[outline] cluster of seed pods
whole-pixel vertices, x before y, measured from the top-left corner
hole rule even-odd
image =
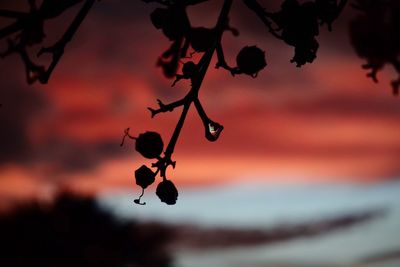
[[[235,67],[228,66],[223,55],[222,36],[225,31],[229,31],[238,36],[238,31],[228,25],[228,14],[233,1],[229,0],[224,2],[219,18],[214,28],[192,27],[186,12],[186,6],[204,1],[161,1],[166,7],[155,9],[151,14],[151,21],[155,28],[161,30],[166,37],[173,43],[161,56],[158,60],[158,64],[163,70],[166,77],[175,78],[172,86],[182,79],[190,80],[191,88],[184,98],[169,104],[165,104],[159,99],[157,109],[149,108],[152,118],[160,113],[172,111],[179,107],[183,107],[182,113],[170,141],[165,150],[161,135],[155,132],[145,132],[136,137],[131,137],[126,129],[124,137],[129,137],[136,140],[135,150],[146,158],[158,160],[149,167],[143,165],[135,171],[136,184],[142,188],[142,193],[135,203],[142,205],[146,203],[141,201],[144,191],[149,185],[153,184],[157,175],[163,179],[157,186],[156,193],[162,202],[171,205],[175,204],[179,193],[172,181],[167,178],[167,166],[175,167],[175,163],[171,158],[173,151],[191,104],[195,106],[197,112],[203,123],[206,139],[211,142],[217,141],[224,127],[220,124],[210,119],[206,113],[197,94],[215,51],[218,57],[218,62],[216,68],[222,68],[228,70],[233,75],[244,74],[254,77],[267,65],[264,51],[255,46],[246,46],[237,54]],[[196,63],[188,55],[189,48],[193,50],[191,54],[196,53],[201,54],[201,59]],[[177,73],[180,68],[181,73]],[[154,172],[151,168],[155,168]]]
[[[148,108],[152,117],[164,112],[170,112],[182,106],[182,113],[165,151],[160,134],[153,132],[145,132],[135,139],[126,131],[124,137],[128,136],[136,140],[136,150],[145,157],[158,160],[150,167],[143,165],[135,171],[136,184],[142,188],[142,194],[134,203],[141,204],[146,204],[140,200],[145,189],[155,181],[155,177],[159,174],[162,179],[161,183],[157,186],[156,193],[162,202],[169,204],[175,204],[179,193],[171,180],[167,179],[166,172],[168,166],[176,167],[171,157],[189,109],[192,103],[203,123],[206,139],[212,142],[218,139],[224,127],[208,117],[198,96],[201,85],[215,52],[217,56],[217,62],[215,67],[229,71],[233,76],[243,74],[255,78],[259,72],[267,66],[265,52],[261,49],[254,45],[245,46],[238,53],[236,57],[236,66],[230,66],[225,59],[222,38],[224,33],[228,31],[235,36],[239,36],[239,31],[229,25],[229,13],[233,0],[224,0],[218,20],[214,28],[192,27],[186,10],[188,6],[198,4],[209,0],[142,0],[147,3],[154,2],[164,5],[154,9],[150,16],[153,26],[160,31],[172,42],[169,48],[163,52],[157,61],[157,65],[161,67],[166,77],[175,79],[172,86],[181,80],[186,79],[191,82],[191,88],[185,97],[177,101],[167,104],[158,99],[158,108]],[[301,4],[296,0],[284,0],[279,12],[269,13],[255,0],[243,0],[246,6],[255,13],[267,26],[269,30],[274,36],[295,47],[295,57],[291,60],[299,66],[303,65],[307,62],[311,63],[315,59],[318,43],[314,37],[318,35],[319,25],[327,24],[329,28],[343,7],[346,0],[318,0]],[[193,61],[191,56],[197,52],[202,55],[198,62]],[[273,23],[279,28],[272,28]],[[151,168],[156,168],[154,172]]]
[[[226,31],[238,37],[239,31],[230,25],[229,15],[233,0],[224,0],[215,26],[210,28],[192,26],[187,11],[187,7],[210,1],[208,0],[142,0],[142,2],[159,4],[150,15],[151,22],[156,29],[161,31],[172,44],[158,57],[157,65],[161,67],[165,76],[174,79],[173,86],[182,79],[190,80],[191,85],[189,91],[182,99],[166,104],[158,100],[158,108],[148,108],[152,117],[161,113],[174,111],[177,107],[183,109],[169,142],[165,147],[160,134],[148,131],[136,137],[130,136],[128,127],[124,136],[135,140],[137,152],[146,158],[157,160],[150,166],[142,166],[135,171],[136,182],[142,189],[142,194],[134,203],[146,204],[140,201],[145,189],[155,182],[158,174],[162,179],[155,191],[161,201],[171,205],[176,203],[178,192],[175,186],[166,174],[169,166],[175,167],[175,163],[172,159],[173,152],[190,107],[194,106],[203,124],[206,140],[213,142],[219,138],[224,127],[219,123],[209,118],[199,98],[199,90],[215,53],[217,57],[216,68],[226,70],[233,76],[242,74],[255,78],[267,65],[264,51],[255,45],[249,45],[242,48],[236,56],[235,66],[231,66],[225,59],[222,36]],[[18,12],[0,9],[0,16],[15,19],[14,23],[0,30],[0,39],[16,34],[17,36],[8,39],[9,49],[0,55],[5,56],[18,52],[25,64],[28,83],[39,82],[46,84],[64,52],[66,45],[72,38],[96,0],[42,0],[40,6],[36,8],[36,0],[27,0],[30,7],[29,12]],[[327,24],[329,31],[333,22],[338,16],[348,0],[314,0],[310,1],[290,0],[282,0],[281,9],[276,12],[269,12],[256,0],[241,0],[265,25],[269,33],[294,48],[294,55],[291,61],[298,67],[314,61],[319,46],[317,39],[320,25]],[[59,16],[71,7],[83,3],[78,13],[60,40],[50,47],[43,47],[38,51],[37,56],[47,53],[52,55],[51,63],[47,68],[35,64],[26,49],[33,45],[42,43],[45,36],[43,25],[46,20]],[[198,61],[193,60],[193,53],[201,55]]]
[[[291,62],[296,64],[297,68],[307,63],[312,63],[316,57],[319,44],[316,39],[319,34],[319,25],[326,24],[331,32],[333,22],[339,15],[346,4],[347,0],[322,0],[308,1],[301,3],[297,0],[284,0],[281,5],[281,10],[277,12],[268,12],[255,0],[244,0],[244,3],[252,10],[253,10],[269,29],[270,32],[277,38],[282,40],[287,44],[295,48],[295,52]],[[277,26],[273,28],[273,24]]]
[[[353,3],[352,7],[359,11],[358,15],[350,22],[350,35],[352,44],[358,55],[366,60],[366,63],[361,66],[368,71],[367,76],[377,83],[378,81],[377,73],[382,70],[385,65],[392,65],[398,77],[391,82],[393,94],[398,96],[400,85],[400,1],[396,0],[358,0]]]
[[[161,155],[164,149],[164,143],[159,133],[148,131],[139,135],[138,137],[132,137],[129,133],[129,128],[125,130],[125,134],[121,144],[122,147],[125,137],[128,137],[136,141],[135,148],[140,154],[147,159],[158,159],[157,163],[152,164],[151,168],[157,168],[154,172],[150,167],[143,165],[135,171],[136,184],[142,188],[142,192],[139,198],[134,200],[135,204],[143,205],[147,203],[141,202],[141,198],[143,195],[146,188],[155,182],[156,177],[160,172],[163,179],[157,186],[156,193],[162,202],[164,202],[169,205],[175,204],[178,196],[178,192],[173,182],[167,179],[165,173],[165,169],[163,169],[163,164],[159,164],[163,161]]]

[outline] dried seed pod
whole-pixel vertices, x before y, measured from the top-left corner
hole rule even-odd
[[[245,46],[238,54],[236,60],[239,71],[245,74],[249,75],[253,77],[256,77],[258,72],[264,68],[267,65],[265,57],[265,52],[263,51],[259,48],[255,46]]]
[[[135,171],[135,174],[136,184],[145,189],[155,181],[155,175],[156,175],[151,169],[144,165],[143,164],[140,168]]]
[[[214,29],[210,29],[202,27],[197,27],[199,28],[192,28],[189,33],[189,38],[192,48],[198,52],[205,52],[214,45],[214,44],[216,40],[216,33]]]
[[[151,14],[150,16],[152,23],[157,29],[161,29],[166,37],[170,40],[177,40],[182,37],[185,31],[188,27],[186,18],[184,13],[178,11],[178,10],[163,8],[156,8]]]
[[[164,180],[157,186],[156,193],[158,197],[159,197],[161,201],[169,205],[173,205],[176,204],[176,201],[178,197],[178,192],[174,184],[169,180]]]
[[[160,156],[163,150],[164,145],[161,137],[159,133],[153,132],[149,132],[149,131],[139,135],[136,140],[136,145],[135,149],[143,156],[146,158],[151,159],[156,158]]]

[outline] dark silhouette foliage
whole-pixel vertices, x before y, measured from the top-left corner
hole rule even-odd
[[[265,52],[255,46],[246,46],[239,52],[236,59],[237,67],[237,73],[243,73],[249,75],[253,77],[256,77],[259,71],[261,71],[267,64],[265,58]]]
[[[301,3],[297,0],[284,0],[281,5],[281,10],[273,13],[267,11],[255,0],[242,0],[246,5],[257,14],[257,15],[268,28],[270,32],[277,38],[282,40],[287,44],[295,48],[295,54],[291,61],[299,67],[307,63],[312,63],[316,57],[316,55],[319,45],[315,37],[319,35],[319,25],[327,24],[329,30],[332,31],[332,23],[339,15],[346,4],[347,0],[326,0],[308,1]],[[277,25],[277,29],[273,27],[273,24]]]
[[[136,204],[145,205],[146,203],[140,201],[145,189],[155,181],[155,177],[161,169],[161,177],[163,177],[163,181],[158,185],[156,193],[159,197],[161,201],[171,205],[175,204],[178,196],[177,190],[172,182],[166,178],[165,172],[166,166],[170,165],[175,166],[175,162],[165,162],[166,158],[162,158],[161,155],[164,146],[160,135],[155,132],[145,132],[137,137],[132,137],[129,133],[129,127],[125,132],[121,145],[122,146],[126,137],[133,139],[137,142],[135,148],[143,157],[150,159],[158,159],[158,163],[153,163],[151,167],[156,167],[158,171],[154,172],[145,165],[143,165],[135,171],[136,184],[142,188],[142,192],[138,199],[133,200]]]
[[[26,204],[6,213],[0,214],[0,243],[2,266],[23,267],[27,266],[60,267],[82,266],[89,267],[121,267],[126,266],[149,267],[168,267],[173,266],[172,254],[183,249],[205,249],[237,247],[274,244],[286,241],[325,235],[338,231],[370,222],[387,215],[387,209],[374,209],[339,215],[334,217],[293,224],[278,225],[271,228],[221,228],[207,227],[203,228],[192,224],[164,224],[152,222],[118,221],[110,214],[100,208],[92,198],[79,196],[63,192],[51,203],[45,203],[41,202]],[[174,201],[174,196],[170,190],[171,185],[167,182],[159,185],[164,201]]]
[[[171,43],[159,57],[157,63],[167,78],[174,78],[173,86],[183,79],[189,80],[191,84],[187,93],[182,99],[166,104],[157,99],[158,108],[148,108],[152,117],[165,112],[171,112],[178,108],[182,108],[180,117],[169,141],[165,146],[161,136],[154,132],[146,132],[136,137],[129,136],[129,128],[125,131],[125,135],[136,141],[135,148],[145,158],[157,160],[150,166],[142,166],[135,173],[136,182],[143,190],[153,183],[158,174],[162,179],[161,184],[172,184],[167,195],[157,193],[162,201],[174,205],[178,194],[175,187],[166,174],[169,166],[176,167],[172,156],[187,114],[193,104],[204,126],[205,138],[212,142],[218,140],[224,128],[221,124],[211,119],[207,114],[199,98],[199,91],[215,52],[217,59],[215,68],[226,70],[233,76],[243,74],[254,77],[267,66],[266,54],[263,49],[250,44],[241,49],[236,56],[236,66],[231,66],[225,58],[224,51],[223,36],[226,31],[237,37],[240,32],[230,25],[229,16],[233,0],[224,0],[217,20],[214,27],[193,27],[186,9],[209,0],[142,0],[143,2],[156,5],[150,16],[150,21]],[[19,54],[25,65],[27,83],[38,82],[47,83],[54,69],[62,57],[67,43],[72,40],[74,35],[94,4],[96,0],[42,0],[40,6],[36,0],[28,0],[29,8],[28,12],[19,12],[8,10],[0,10],[0,16],[12,19],[14,22],[0,30],[0,40],[8,37],[8,49],[0,55],[4,57],[14,53]],[[241,0],[245,5],[265,26],[267,31],[273,36],[294,49],[294,55],[290,61],[299,67],[312,62],[316,59],[319,47],[318,38],[320,27],[326,26],[330,32],[333,28],[333,24],[347,4],[347,0],[282,0],[279,11],[269,11],[256,0]],[[377,72],[387,64],[392,65],[399,74],[398,78],[392,81],[393,92],[397,95],[400,84],[399,46],[400,37],[399,0],[354,0],[352,6],[360,10],[360,14],[351,22],[350,30],[353,44],[359,56],[366,59],[367,63],[362,67],[371,71],[366,75],[377,82]],[[44,21],[60,16],[70,8],[80,4],[80,10],[58,42],[49,47],[42,47],[37,53],[37,57],[47,52],[53,56],[48,68],[36,64],[27,49],[36,44],[42,44],[45,37]],[[191,56],[195,53],[200,54],[200,59],[196,61]],[[142,205],[139,198],[134,201]]]
[[[164,202],[169,205],[173,205],[175,204],[178,197],[178,192],[174,184],[169,180],[164,180],[157,186],[156,193],[158,197],[159,197],[162,202]]]
[[[58,197],[53,204],[31,204],[23,206],[9,214],[0,215],[0,242],[2,266],[23,267],[27,266],[60,267],[83,266],[92,267],[118,267],[129,266],[152,267],[166,267],[171,266],[171,259],[165,248],[171,237],[169,232],[153,224],[151,227],[133,222],[118,222],[112,216],[101,210],[91,198],[79,197],[64,193]]]
[[[156,193],[162,202],[171,205],[175,204],[179,193],[171,180],[167,178],[166,169],[170,166],[175,167],[175,163],[172,159],[173,152],[188,111],[192,103],[203,123],[206,139],[212,142],[218,139],[224,128],[221,124],[210,119],[206,113],[200,100],[198,94],[214,53],[217,55],[217,63],[215,67],[226,70],[234,76],[244,74],[255,78],[267,65],[264,51],[253,45],[246,46],[239,51],[236,58],[236,66],[230,66],[225,59],[222,39],[226,30],[238,37],[239,31],[229,25],[229,14],[233,0],[224,0],[217,22],[213,28],[198,27],[192,27],[186,10],[189,5],[193,5],[206,1],[162,0],[146,1],[147,3],[154,2],[164,6],[156,8],[150,15],[151,21],[155,28],[159,30],[172,42],[169,48],[160,55],[158,63],[167,78],[175,78],[172,86],[183,79],[191,80],[191,88],[184,98],[171,103],[165,104],[158,99],[158,108],[149,108],[152,118],[160,113],[173,111],[177,108],[182,107],[182,113],[170,140],[162,156],[151,147],[162,148],[156,143],[163,144],[160,140],[154,140],[152,145],[147,144],[143,146],[138,143],[142,133],[137,139],[129,135],[129,127],[124,135],[136,140],[136,150],[146,158],[157,158],[157,162],[153,163],[151,167],[157,169],[153,172],[149,167],[141,166],[136,172],[146,172],[146,181],[153,180],[153,174],[160,175],[162,181],[157,187]],[[292,60],[298,67],[314,61],[319,45],[315,37],[319,34],[319,25],[327,24],[330,31],[333,23],[345,5],[346,0],[336,1],[329,0],[325,1],[321,0],[302,3],[296,0],[284,0],[280,11],[274,13],[268,12],[255,0],[243,0],[246,6],[260,18],[272,35],[295,48],[295,54]],[[197,62],[193,61],[189,49],[196,53],[200,53],[202,58]],[[135,203],[140,204],[146,204],[140,202],[147,184],[140,181],[142,193]],[[180,68],[183,73],[177,73]],[[139,176],[135,175],[137,182]]]
[[[394,95],[398,95],[400,84],[400,2],[396,0],[358,0],[353,3],[353,8],[358,9],[360,13],[357,17],[353,19],[350,25],[350,33],[352,43],[358,55],[366,60],[366,64],[361,66],[365,69],[370,71],[367,74],[374,82],[378,82],[377,73],[386,65],[392,65],[399,76],[391,82]]]
[[[17,35],[7,40],[8,44],[7,51],[0,53],[0,57],[4,57],[14,53],[19,54],[25,66],[27,83],[31,84],[37,81],[46,85],[53,71],[64,53],[65,48],[67,44],[71,40],[93,5],[96,0],[45,0],[41,1],[41,5],[37,7],[37,0],[28,0],[29,8],[29,12],[16,12],[8,10],[0,10],[0,17],[7,17],[15,20],[15,22],[9,25],[4,28],[0,29],[0,40],[17,33]],[[45,37],[44,26],[44,22],[50,19],[57,17],[61,15],[70,8],[84,2],[80,10],[66,31],[59,40],[53,45],[49,47],[42,47],[37,53],[37,57],[49,52],[52,56],[52,60],[47,69],[34,63],[27,50],[31,46],[37,44],[42,44]]]
[[[164,145],[160,135],[158,133],[154,132],[146,132],[142,134],[140,134],[136,140],[136,150],[146,158],[151,159],[158,158],[161,154],[163,150]]]
[[[140,186],[144,189],[146,188],[154,182],[155,178],[155,174],[151,169],[144,165],[143,164],[140,168],[135,171],[136,184]]]

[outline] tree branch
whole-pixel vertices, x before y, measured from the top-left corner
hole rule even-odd
[[[192,103],[194,102],[199,115],[202,119],[205,127],[209,127],[209,123],[213,123],[207,116],[198,99],[198,94],[216,48],[221,39],[228,16],[233,0],[225,0],[215,27],[218,33],[215,40],[214,45],[207,50],[198,63],[198,71],[192,79],[192,87],[186,96],[182,99],[167,105],[164,105],[159,99],[158,101],[160,108],[157,110],[149,108],[153,116],[161,112],[171,111],[175,108],[183,105],[183,109],[177,124],[165,151],[164,157],[158,160],[158,162],[153,165],[159,169],[164,180],[166,179],[166,168],[170,165],[175,165],[171,158],[181,131],[183,127],[186,117]],[[223,127],[219,127],[218,135],[222,131]],[[207,139],[214,141],[209,139],[206,134]]]
[[[52,73],[62,56],[63,56],[65,47],[66,47],[67,43],[71,41],[74,35],[85,18],[96,0],[86,0],[86,1],[73,21],[67,30],[61,38],[57,43],[50,47],[44,47],[39,51],[38,56],[42,55],[44,53],[51,53],[53,57],[52,61],[49,67],[44,74],[40,79],[40,83],[46,84],[48,81]]]
[[[186,102],[186,97],[183,98],[177,101],[173,102],[169,104],[165,104],[159,99],[157,99],[158,105],[159,105],[159,109],[154,109],[149,107],[148,109],[151,113],[151,117],[153,118],[154,117],[159,113],[171,112],[176,108],[184,105],[187,101]]]
[[[267,13],[263,7],[259,4],[257,0],[242,0],[246,6],[256,14],[259,18],[266,26],[269,30],[270,33],[274,36],[279,39],[282,39],[282,36],[280,35],[273,29],[272,24],[268,19],[269,17],[269,13]]]

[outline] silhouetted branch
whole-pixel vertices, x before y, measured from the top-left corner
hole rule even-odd
[[[366,1],[358,0],[351,5],[361,13],[350,22],[350,33],[352,44],[359,57],[364,58],[367,62],[361,66],[368,71],[366,76],[370,78],[376,83],[378,82],[378,72],[382,70],[386,64],[392,65],[397,73],[398,78],[391,81],[392,91],[394,95],[398,94],[400,83],[400,64],[399,60],[400,50],[398,34],[400,29],[399,22],[400,6],[397,0],[384,0]]]
[[[41,5],[39,9],[36,8],[36,1],[29,1],[30,9],[30,13],[17,12],[5,10],[0,11],[0,17],[2,12],[5,17],[19,18],[16,22],[1,29],[0,30],[0,40],[14,33],[29,27],[36,24],[40,21],[42,21],[53,18],[58,16],[64,12],[71,7],[83,1],[84,0],[69,0],[59,1],[55,4],[53,0],[44,0]]]
[[[158,3],[166,6],[170,6],[180,1],[168,0],[142,0],[143,2],[148,3]],[[185,5],[195,5],[203,2],[210,1],[208,0],[185,0],[180,2],[185,2]]]
[[[96,0],[86,0],[84,4],[75,18],[67,30],[61,38],[57,43],[50,47],[44,47],[39,51],[38,56],[39,56],[45,53],[49,53],[52,54],[52,61],[49,67],[46,71],[40,78],[40,83],[47,83],[54,69],[58,63],[64,53],[64,50],[68,42],[72,41],[71,40],[93,5]]]
[[[216,141],[224,128],[221,124],[213,121],[208,117],[198,97],[201,86],[215,51],[217,55],[216,68],[221,68],[229,71],[232,75],[245,74],[255,78],[260,71],[267,66],[265,52],[256,46],[244,46],[236,57],[236,66],[232,67],[226,62],[222,44],[222,36],[225,31],[230,31],[235,37],[239,34],[238,30],[229,25],[229,13],[233,0],[225,0],[216,24],[214,28],[192,27],[186,12],[186,6],[206,1],[192,1],[142,0],[147,3],[154,2],[167,6],[163,8],[157,8],[150,15],[152,24],[166,36],[173,43],[159,58],[158,65],[162,67],[166,77],[175,77],[172,87],[183,78],[191,81],[191,88],[184,98],[166,105],[161,100],[157,100],[159,109],[149,108],[152,118],[160,113],[171,112],[178,107],[184,107],[171,138],[162,158],[163,143],[161,137],[158,133],[148,132],[141,134],[143,142],[136,141],[136,150],[145,157],[157,159],[151,166],[157,169],[156,173],[144,165],[136,171],[141,174],[135,175],[137,183],[143,189],[154,182],[154,176],[159,172],[163,180],[157,187],[157,194],[164,203],[175,204],[178,193],[171,181],[166,178],[166,170],[169,165],[176,166],[171,158],[191,104],[194,103],[197,112],[203,123],[206,138],[210,141]],[[347,0],[333,1],[320,1],[300,3],[296,0],[283,0],[280,12],[270,13],[261,6],[257,0],[242,0],[247,7],[256,14],[266,26],[272,35],[295,48],[295,54],[291,61],[299,67],[314,60],[319,46],[315,38],[319,33],[319,25],[326,23],[330,29],[332,23],[345,6]],[[181,62],[181,59],[186,58],[187,52],[189,46],[198,53],[204,53],[197,63],[191,61]],[[177,73],[179,63],[183,63],[181,75]],[[163,194],[164,190],[168,191],[168,198]],[[274,30],[272,23],[276,24],[278,28]]]
[[[141,134],[136,142],[136,149],[144,156],[148,158],[157,158],[157,162],[151,165],[158,169],[155,173],[150,169],[144,165],[135,172],[136,182],[144,189],[150,184],[154,182],[154,176],[159,172],[163,180],[157,187],[156,193],[162,201],[168,204],[175,204],[178,194],[177,190],[171,181],[167,179],[166,170],[169,166],[175,167],[175,162],[171,159],[188,112],[193,101],[197,111],[205,127],[206,137],[209,141],[213,141],[217,140],[223,128],[221,125],[210,120],[206,114],[198,98],[198,94],[214,53],[221,41],[223,33],[226,29],[229,13],[233,0],[225,0],[216,24],[215,28],[211,30],[205,29],[198,29],[204,34],[212,33],[212,35],[206,35],[212,40],[205,40],[210,44],[199,61],[197,65],[192,62],[187,62],[183,77],[191,78],[191,88],[185,97],[169,104],[164,104],[161,100],[157,100],[160,109],[148,108],[153,117],[159,113],[168,112],[172,111],[178,107],[183,106],[182,112],[168,144],[165,150],[163,158],[159,153],[163,146],[161,138],[157,133],[148,132]],[[142,204],[138,198],[134,203]],[[203,47],[204,44],[199,43],[199,47]],[[141,135],[143,142],[139,140]],[[175,82],[180,79],[179,76]]]
[[[148,3],[153,3],[155,2],[166,6],[170,6],[171,5],[170,1],[171,2],[170,0],[142,0],[143,2]]]
[[[216,68],[226,69],[233,75],[244,74],[255,78],[259,72],[267,66],[265,51],[253,45],[243,47],[236,57],[236,66],[230,66],[225,58],[222,40],[223,32],[228,31],[237,36],[239,31],[229,25],[229,13],[234,0],[224,0],[217,22],[213,28],[191,26],[186,7],[209,1],[207,0],[141,0],[146,3],[154,3],[162,5],[154,10],[150,16],[152,24],[165,35],[171,43],[158,59],[157,65],[161,67],[166,77],[175,79],[172,86],[182,79],[190,80],[191,84],[185,97],[169,104],[165,104],[157,98],[158,108],[148,108],[152,118],[160,113],[171,112],[182,106],[181,114],[164,152],[164,142],[157,132],[146,132],[135,137],[129,135],[129,128],[125,130],[121,146],[127,136],[136,142],[135,149],[146,158],[158,160],[150,166],[158,169],[155,171],[144,165],[135,172],[136,182],[143,190],[154,181],[155,176],[159,173],[163,180],[155,191],[162,201],[168,204],[175,204],[178,193],[171,181],[166,178],[166,169],[170,166],[176,167],[172,156],[188,112],[193,102],[203,124],[207,140],[216,141],[224,128],[221,124],[213,121],[208,117],[198,96],[205,76],[215,51],[217,56]],[[71,41],[96,0],[42,0],[39,8],[36,7],[36,0],[29,0],[30,9],[29,13],[0,10],[0,17],[12,18],[17,21],[0,30],[0,39],[20,31],[19,36],[9,40],[9,49],[0,55],[5,56],[11,53],[19,53],[25,65],[28,84],[38,80],[42,83],[47,83],[54,70],[64,54],[67,44]],[[327,24],[330,31],[332,23],[342,11],[348,0],[318,0],[312,1],[282,0],[281,11],[269,13],[257,0],[242,0],[245,5],[261,20],[271,34],[294,48],[294,55],[291,61],[298,67],[315,60],[319,45],[316,38],[319,34],[320,25]],[[44,21],[57,17],[71,7],[82,2],[83,3],[78,13],[61,38],[51,46],[41,48],[37,56],[48,53],[53,57],[47,69],[34,63],[28,55],[27,48],[41,43],[44,38]],[[376,62],[370,59],[364,67],[372,71],[367,75],[377,81],[377,73],[389,59],[385,58]],[[400,78],[392,82],[394,93],[397,93],[400,82]],[[200,53],[202,58],[197,62],[193,59],[187,60],[194,53]],[[399,73],[399,62],[392,63]],[[195,51],[188,56],[189,47]],[[177,73],[180,67],[182,63],[182,74]],[[141,205],[140,197],[135,202]]]
[[[340,0],[340,1],[337,8],[336,17],[337,18],[343,10],[346,5],[348,1],[349,0]]]
[[[29,14],[30,13],[7,10],[0,9],[0,17],[15,18],[21,18],[25,17],[29,15]]]
[[[218,60],[216,64],[215,68],[220,68],[220,67],[230,72],[233,77],[236,74],[238,74],[238,69],[229,66],[226,61],[221,43],[218,43],[216,49]]]
[[[164,104],[161,100],[157,99],[158,105],[159,105],[159,109],[154,109],[149,107],[148,109],[151,113],[151,118],[155,117],[158,113],[171,112],[176,108],[180,106],[182,106],[187,102],[186,97],[174,102],[173,102],[169,104]]]
[[[10,35],[23,29],[26,25],[26,24],[30,23],[31,20],[32,22],[32,18],[26,18],[22,19],[21,19],[16,22],[1,29],[0,30],[0,40]]]
[[[1,29],[0,30],[0,39],[1,39],[17,32],[21,32],[13,39],[17,42],[15,45],[16,49],[6,51],[2,55],[3,57],[14,52],[21,54],[27,73],[27,82],[30,84],[37,80],[43,83],[47,83],[54,69],[63,55],[66,44],[70,41],[91,8],[95,0],[86,0],[72,23],[59,41],[51,47],[43,48],[39,51],[38,56],[44,53],[52,53],[52,60],[48,68],[44,71],[41,66],[35,65],[29,57],[26,51],[26,47],[42,43],[45,36],[43,28],[44,21],[50,19],[57,17],[73,6],[84,1],[84,0],[61,0],[56,2],[52,0],[46,0],[42,1],[40,7],[37,9],[35,0],[29,0],[30,9],[29,13],[0,10],[0,16],[17,19],[15,22]]]
[[[400,83],[400,60],[398,60],[396,59],[391,62],[396,71],[398,75],[398,78],[394,80],[392,80],[391,85],[392,85],[393,93],[395,96],[399,95]]]
[[[273,29],[272,24],[270,20],[269,20],[271,13],[266,12],[265,8],[260,5],[257,0],[242,0],[247,7],[254,12],[265,25],[268,29],[270,33],[274,36],[279,39],[282,39],[282,36],[278,34],[274,28]]]

